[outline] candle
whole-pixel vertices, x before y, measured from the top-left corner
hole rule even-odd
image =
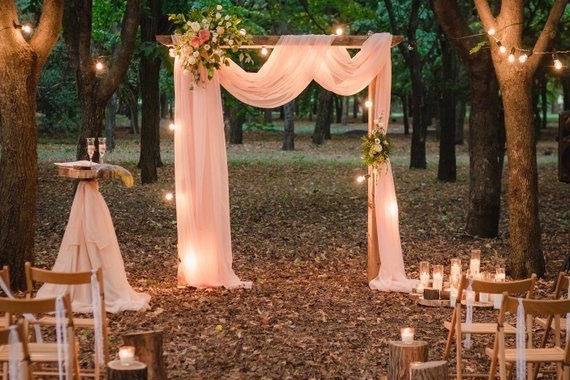
[[[412,343],[413,343],[414,339],[414,337],[415,329],[411,327],[405,327],[400,329],[401,337],[402,342],[407,344]]]
[[[496,270],[495,278],[495,282],[504,282],[506,278],[505,269],[506,268],[497,267]],[[502,294],[495,294],[493,298],[493,303],[494,309],[500,309],[502,304],[503,297]]]
[[[425,261],[421,261],[419,265],[419,271],[420,281],[424,288],[425,287],[429,286],[430,273],[429,272],[429,262]]]
[[[451,306],[455,306],[457,299],[458,293],[458,289],[456,288],[450,288],[450,304]]]
[[[479,277],[480,267],[480,262],[481,250],[477,249],[473,249],[475,250],[471,250],[470,268],[470,272],[474,279],[476,279]]]
[[[434,265],[433,268],[433,288],[436,289],[441,290],[443,285],[443,265]]]
[[[451,259],[450,280],[452,278],[460,278],[461,276],[462,269],[461,264],[461,259],[457,258],[453,258],[455,259]]]
[[[489,294],[487,293],[479,293],[479,301],[482,302],[489,302]],[[481,274],[480,276],[482,281],[490,281],[490,273],[486,272],[481,272]]]
[[[421,281],[417,284],[416,291],[419,294],[423,294],[424,286]]]
[[[119,359],[121,364],[127,366],[133,363],[134,361],[135,347],[131,346],[123,346],[119,348]]]

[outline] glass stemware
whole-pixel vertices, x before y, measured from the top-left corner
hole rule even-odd
[[[95,152],[95,138],[86,138],[87,148],[87,153],[89,157],[91,163]]]
[[[98,146],[100,163],[103,163],[103,159],[106,153],[106,138],[100,137],[98,139]]]

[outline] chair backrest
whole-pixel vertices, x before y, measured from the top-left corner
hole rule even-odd
[[[536,281],[536,275],[534,274],[529,278],[521,280],[499,282],[476,280],[477,279],[469,280],[465,274],[462,277],[458,293],[457,302],[461,302],[461,298],[464,292],[469,286],[471,280],[471,284],[472,290],[479,293],[498,294],[508,293],[510,295],[525,294],[526,298],[532,298],[534,292]]]
[[[560,272],[557,279],[555,291],[555,299],[557,299],[561,297],[564,291],[567,291],[569,286],[570,278],[566,273],[567,272]],[[568,295],[568,298],[570,298],[570,295]]]
[[[32,267],[30,263],[26,261],[25,266],[27,289],[28,293],[32,292],[34,282],[55,284],[62,285],[76,285],[89,284],[91,281],[91,272],[56,272],[48,270]],[[97,272],[98,279],[102,279],[102,272],[100,267]]]
[[[32,299],[13,299],[0,297],[0,311],[12,315],[28,313],[31,314],[48,313],[52,313],[56,311],[56,298]],[[72,313],[70,299],[68,294],[63,296],[63,301],[67,316],[70,318]]]

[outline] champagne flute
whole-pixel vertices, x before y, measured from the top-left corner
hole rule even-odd
[[[90,162],[92,163],[92,161],[95,151],[95,138],[88,138],[86,139],[87,145],[87,153],[89,157]]]
[[[103,158],[106,153],[106,138],[100,137],[98,139],[98,147],[99,153],[100,163],[103,163]]]

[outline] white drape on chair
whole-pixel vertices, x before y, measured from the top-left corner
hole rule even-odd
[[[295,98],[314,80],[327,90],[346,96],[358,93],[375,80],[377,89],[374,98],[374,116],[389,115],[391,86],[391,34],[372,34],[353,58],[344,47],[331,46],[334,36],[322,35],[282,36],[264,65],[257,73],[246,72],[233,62],[221,68],[212,80],[192,87],[193,75],[184,72],[179,57],[175,63],[175,79],[176,101],[175,163],[178,236],[178,251],[181,262],[179,269],[179,284],[201,287],[222,286],[229,287],[250,286],[251,283],[240,281],[233,271],[230,232],[228,179],[220,88],[220,84],[239,100],[252,106],[270,108],[281,106]],[[382,172],[375,184],[375,203],[377,215],[381,268],[378,277],[370,282],[370,287],[380,290],[410,291],[414,282],[406,278],[401,250],[395,193],[390,163]]]

